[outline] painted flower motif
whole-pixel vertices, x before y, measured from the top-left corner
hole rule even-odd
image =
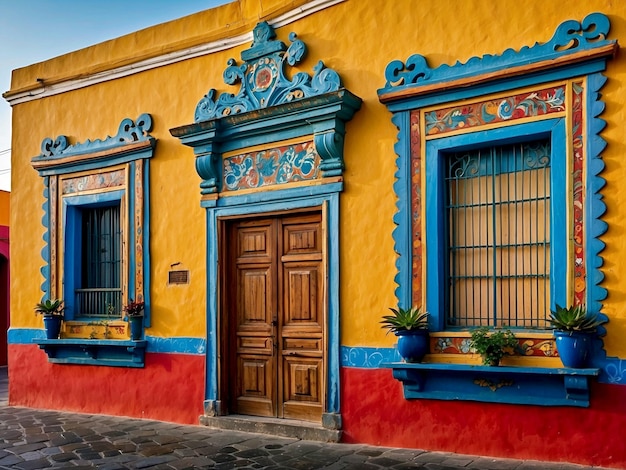
[[[469,338],[463,338],[459,345],[459,348],[461,352],[466,354],[470,352],[471,348],[471,339]]]

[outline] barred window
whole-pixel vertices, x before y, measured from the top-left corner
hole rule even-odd
[[[549,138],[528,143],[489,147],[445,155],[445,179],[448,256],[446,283],[448,303],[447,326],[460,327],[485,325],[530,328],[546,328],[550,305],[550,174],[551,152]]]

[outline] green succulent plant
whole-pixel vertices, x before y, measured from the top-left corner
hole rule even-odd
[[[601,319],[597,313],[591,315],[583,305],[571,306],[566,308],[562,307],[557,304],[556,309],[551,312],[549,321],[555,329],[568,332],[595,332],[597,327],[607,322],[607,320]]]
[[[500,361],[505,355],[509,354],[518,346],[518,342],[511,330],[507,329],[500,330],[493,332],[486,325],[473,330],[471,334],[471,348],[481,355],[483,360],[483,364],[493,366],[498,365]]]
[[[382,328],[388,329],[388,333],[408,330],[423,329],[428,329],[428,312],[422,312],[419,307],[412,307],[407,309],[399,308],[398,309],[390,308],[394,315],[385,315],[380,323]]]
[[[52,299],[46,299],[45,301],[38,303],[35,307],[35,312],[44,316],[63,316],[64,305],[62,300],[58,299],[50,300]]]

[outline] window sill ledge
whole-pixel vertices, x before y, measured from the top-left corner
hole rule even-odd
[[[566,406],[589,407],[590,393],[590,378],[599,375],[599,369],[591,368],[582,369],[500,366],[495,367],[478,365],[433,363],[388,363],[380,366],[392,369],[394,378],[402,382],[405,399],[471,400],[485,402],[550,406]]]
[[[88,339],[72,338],[74,339],[37,339],[33,341],[47,353],[49,363],[66,364],[82,364],[106,366],[144,368],[146,341]]]

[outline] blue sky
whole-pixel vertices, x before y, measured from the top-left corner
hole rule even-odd
[[[51,58],[138,30],[220,5],[233,0],[0,0],[0,93],[10,89],[11,70]],[[4,99],[0,99],[0,190],[10,190],[11,107]]]

